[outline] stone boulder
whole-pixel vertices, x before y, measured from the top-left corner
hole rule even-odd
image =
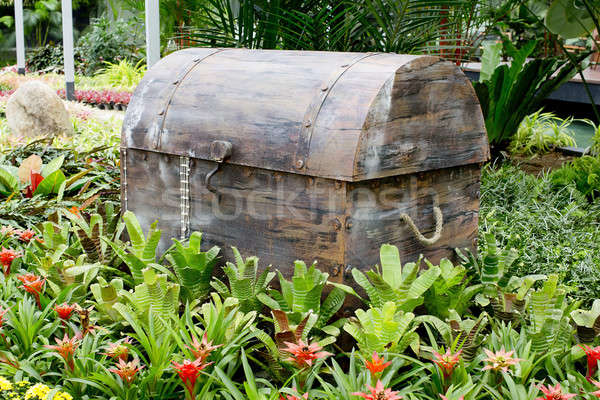
[[[53,89],[42,83],[37,81],[31,81],[21,85],[12,95],[8,101],[6,107],[6,116],[7,122],[13,134],[17,136],[30,137],[44,136],[69,135],[73,135],[73,127],[63,101],[59,97]]]

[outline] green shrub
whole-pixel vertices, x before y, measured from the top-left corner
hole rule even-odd
[[[569,185],[573,185],[583,194],[593,199],[600,193],[600,158],[591,156],[583,156],[572,161],[564,165],[559,169],[553,172],[550,176],[552,183],[558,187],[563,187]]]
[[[590,304],[593,299],[600,296],[600,205],[599,201],[591,202],[572,185],[558,187],[547,174],[539,178],[524,172],[512,165],[505,165],[500,167],[490,166],[484,167],[482,175],[480,221],[480,248],[484,245],[486,233],[490,232],[494,234],[501,248],[515,248],[519,252],[516,260],[507,270],[505,274],[521,276],[533,274],[559,274],[560,280],[575,289],[569,295],[581,299]]]
[[[504,50],[512,60],[509,64],[500,64],[500,57],[488,54],[501,51],[500,46],[487,46],[484,51],[483,58],[488,61],[482,64],[482,69],[479,82],[473,84],[481,105],[490,144],[502,148],[507,146],[526,115],[540,108],[541,103],[551,93],[574,76],[577,72],[575,66],[567,60],[551,58],[527,60],[536,48],[537,41],[530,41],[518,50],[510,41],[504,40]],[[578,55],[577,63],[581,63],[587,54]]]
[[[111,22],[107,18],[103,17],[93,20],[88,32],[81,36],[77,43],[78,51],[80,60],[77,68],[79,72],[85,75],[92,75],[104,66],[106,62],[113,63],[126,59],[136,62],[143,57],[143,36],[139,28],[144,25],[137,18],[132,18],[127,21],[119,20]]]
[[[29,52],[27,52],[27,56],[26,65],[30,71],[45,71],[62,72],[64,63],[64,53],[62,44],[50,43],[44,46],[36,48]]]

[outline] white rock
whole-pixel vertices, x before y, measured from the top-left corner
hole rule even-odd
[[[7,103],[6,110],[6,114],[7,122],[13,134],[17,136],[31,137],[44,136],[69,135],[73,135],[73,127],[63,101],[59,98],[55,91],[46,85],[38,81],[31,81],[21,85],[10,98]]]

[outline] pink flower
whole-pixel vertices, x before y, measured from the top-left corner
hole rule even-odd
[[[35,236],[36,232],[30,229],[28,229],[24,231],[19,231],[19,240],[20,240],[27,243]]]
[[[369,386],[367,387],[370,393],[353,392],[352,395],[359,396],[367,400],[398,400],[403,398],[397,394],[399,393],[393,390],[389,389],[384,388],[383,383],[379,380],[378,380],[375,388]]]
[[[560,384],[557,383],[555,387],[553,387],[550,385],[546,386],[542,385],[539,388],[546,397],[539,397],[534,400],[567,400],[571,398],[576,396],[576,394],[563,394]]]
[[[299,397],[292,395],[286,395],[285,397],[282,395],[280,395],[280,400],[300,400],[304,399],[307,400],[309,395],[310,394],[306,393],[300,398]],[[293,389],[296,390],[295,386]]]
[[[45,345],[46,348],[57,351],[60,355],[65,361],[69,368],[73,371],[74,369],[74,365],[73,356],[75,351],[79,345],[79,340],[75,337],[69,338],[65,332],[63,339],[61,340],[57,338],[55,340],[58,345]]]
[[[450,400],[444,395],[440,394],[441,399],[444,400]],[[460,400],[464,400],[464,396],[461,396],[457,399]]]
[[[186,346],[192,353],[196,359],[200,359],[202,363],[208,358],[211,352],[218,348],[222,346],[222,344],[220,345],[213,346],[212,341],[208,342],[207,333],[204,333],[201,343],[197,341],[195,336],[192,341],[191,347],[186,345]]]
[[[126,362],[122,359],[119,359],[119,362],[116,364],[116,368],[110,368],[109,371],[119,375],[123,382],[130,384],[134,381],[136,374],[145,367],[139,365],[139,361],[137,358],[130,362]]]
[[[286,360],[295,363],[300,368],[308,367],[312,366],[313,361],[319,359],[327,357],[333,354],[328,352],[322,351],[322,347],[316,343],[308,344],[299,339],[298,344],[288,342],[284,342],[288,347],[282,350],[293,355]]]
[[[9,310],[8,309],[4,309],[1,305],[0,307],[0,329],[2,329],[4,323],[4,319],[5,315]]]
[[[489,358],[483,360],[491,364],[486,365],[482,370],[492,370],[497,372],[500,371],[507,372],[510,366],[517,364],[521,359],[516,358],[512,357],[514,351],[506,352],[503,347],[501,350],[494,353],[486,349],[483,350]]]
[[[461,351],[459,351],[455,354],[451,353],[450,348],[442,355],[437,352],[433,351],[434,358],[433,362],[441,369],[445,378],[449,378],[452,374],[456,366],[460,359]]]
[[[109,343],[107,346],[107,351],[103,354],[113,359],[127,361],[129,353],[129,349],[127,345],[131,345],[131,339],[128,337],[121,342]]]
[[[600,390],[597,390],[597,391],[590,393],[596,397],[600,398]],[[592,381],[591,379],[591,383],[595,385],[598,388],[600,388],[600,382]]]

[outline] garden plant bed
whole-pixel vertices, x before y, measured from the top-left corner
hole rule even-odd
[[[73,2],[75,76],[60,74],[71,55],[60,44],[70,24],[64,7],[72,0],[1,1],[0,42],[12,40],[23,25],[27,62],[0,70],[0,400],[592,400],[600,397],[600,111],[583,106],[549,108],[548,97],[583,99],[572,79],[594,61],[588,54],[597,51],[600,2],[590,0],[429,2],[421,0],[301,1],[161,0],[159,10],[144,9],[158,2]],[[58,130],[50,112],[33,113],[28,103],[44,94],[62,116]],[[477,81],[470,81],[458,67],[467,60],[480,62]],[[9,108],[11,133],[5,112],[10,94],[34,79],[21,91]],[[554,151],[586,149],[580,158]],[[65,89],[74,87],[76,101],[64,101]],[[23,24],[12,20],[23,7]],[[590,97],[597,96],[600,85],[592,84]],[[489,162],[490,147],[499,158]]]
[[[511,154],[508,159],[522,170],[528,173],[538,176],[541,174],[549,172],[558,169],[568,162],[577,158],[579,156],[567,155],[559,151],[555,151],[544,154],[528,155],[521,155]]]

